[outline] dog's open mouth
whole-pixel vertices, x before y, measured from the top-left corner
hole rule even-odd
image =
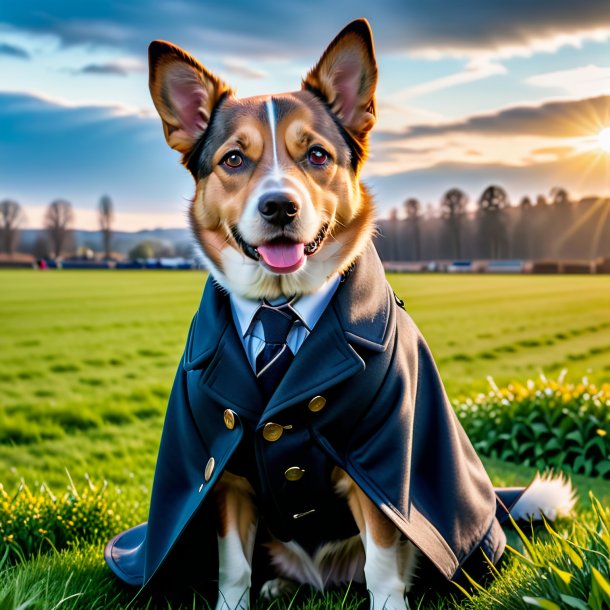
[[[307,257],[314,255],[320,247],[326,236],[329,224],[325,224],[320,230],[315,239],[307,244],[284,238],[280,238],[255,246],[247,243],[243,238],[236,227],[231,228],[233,237],[244,253],[253,260],[262,261],[267,268],[276,273],[291,273],[301,268]]]

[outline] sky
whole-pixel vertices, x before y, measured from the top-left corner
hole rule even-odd
[[[606,0],[515,0],[508,2],[473,0],[351,0],[292,2],[267,0],[218,2],[196,0],[66,1],[5,2],[0,12],[0,199],[15,199],[25,208],[27,228],[40,228],[46,205],[57,198],[67,199],[75,207],[77,228],[96,229],[99,197],[109,194],[116,208],[116,230],[187,226],[185,213],[194,190],[192,178],[179,163],[179,155],[166,146],[160,121],[148,95],[147,48],[152,39],[165,39],[185,49],[235,88],[240,97],[294,90],[334,36],[352,19],[365,16],[372,25],[379,68],[378,117],[363,178],[375,194],[380,218],[414,196],[425,206],[437,206],[445,190],[456,186],[467,192],[473,205],[490,183],[504,187],[515,205],[524,196],[548,195],[553,187],[562,186],[575,198],[592,195],[610,195],[610,153],[601,149],[597,134],[610,124],[610,3]]]

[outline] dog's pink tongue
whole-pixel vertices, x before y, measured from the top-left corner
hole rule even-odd
[[[268,266],[278,270],[287,270],[299,266],[304,258],[304,244],[300,243],[271,243],[258,246],[257,249],[264,261]]]

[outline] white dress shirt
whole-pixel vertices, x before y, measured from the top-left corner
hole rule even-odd
[[[287,345],[295,355],[316,324],[332,298],[340,282],[341,276],[337,275],[329,279],[316,293],[302,296],[292,303],[292,307],[300,317],[292,327],[287,338]],[[231,293],[230,298],[233,317],[236,328],[241,339],[249,362],[253,370],[256,370],[256,357],[265,346],[263,324],[255,317],[262,301],[247,299]],[[278,305],[286,301],[283,299],[271,301],[271,305]]]

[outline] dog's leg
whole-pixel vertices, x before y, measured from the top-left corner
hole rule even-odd
[[[218,520],[219,594],[216,610],[247,610],[250,606],[250,594],[252,569],[251,564],[256,532],[256,511],[253,499],[253,491],[246,479],[225,472],[213,492],[217,508]]]
[[[400,533],[396,528],[353,481],[349,476],[344,473],[336,487],[340,492],[345,494],[359,530],[365,550],[365,561],[364,570],[366,583],[371,599],[371,610],[404,610],[409,607],[405,596],[410,588],[414,570],[417,562],[417,550],[409,541],[400,541]]]

